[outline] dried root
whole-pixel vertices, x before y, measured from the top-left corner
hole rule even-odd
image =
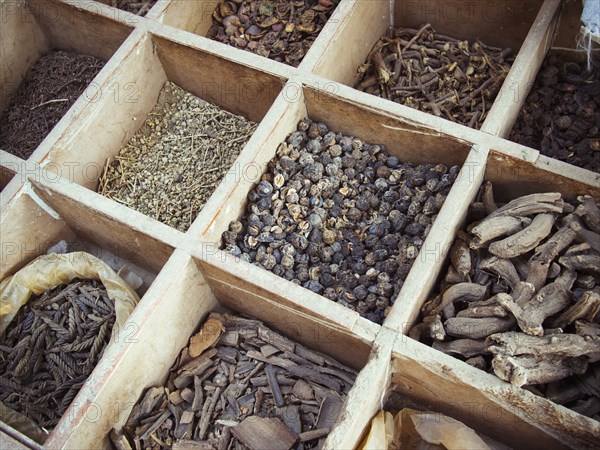
[[[564,202],[560,193],[546,193],[523,196],[504,205],[498,205],[494,198],[491,184],[485,183],[469,217],[478,218],[456,241],[450,252],[450,267],[443,281],[443,291],[428,301],[422,309],[423,323],[414,327],[411,335],[441,351],[461,359],[472,366],[495,373],[499,378],[545,396],[577,411],[595,417],[600,414],[600,281],[600,209],[591,197],[581,195],[574,206]]]

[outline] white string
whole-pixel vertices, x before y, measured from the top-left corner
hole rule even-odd
[[[583,10],[581,18],[583,25],[577,40],[577,48],[582,49],[586,52],[587,60],[587,70],[591,72],[593,63],[592,58],[592,52],[593,40],[599,42],[600,42],[600,4],[595,0],[583,0]]]

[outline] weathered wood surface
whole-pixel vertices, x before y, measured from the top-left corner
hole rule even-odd
[[[123,422],[143,389],[164,379],[168,367],[202,318],[210,311],[222,307],[257,316],[293,339],[331,355],[361,371],[337,426],[331,432],[324,448],[353,448],[361,437],[391,381],[396,390],[464,420],[476,428],[518,446],[549,448],[592,446],[600,432],[597,423],[512,386],[400,335],[412,324],[443,266],[450,246],[483,179],[491,179],[497,187],[499,202],[532,192],[559,191],[570,198],[586,193],[600,200],[600,175],[540,156],[538,151],[502,139],[519,106],[497,107],[488,129],[477,131],[349,88],[356,70],[387,26],[417,26],[429,20],[437,31],[472,39],[478,36],[492,45],[522,47],[521,61],[541,61],[556,20],[557,2],[501,0],[485,11],[489,20],[493,12],[498,22],[453,18],[455,5],[436,0],[417,5],[416,11],[406,2],[360,2],[344,0],[298,70],[210,40],[189,31],[203,34],[210,24],[210,10],[217,1],[159,0],[146,19],[94,2],[71,0],[39,0],[36,15],[22,27],[17,16],[7,15],[0,32],[2,88],[18,82],[34,58],[53,45],[110,59],[97,79],[103,95],[95,102],[78,101],[27,163],[4,152],[0,153],[0,173],[13,176],[0,195],[1,279],[61,239],[85,238],[106,249],[127,248],[136,263],[160,273],[133,316],[120,344],[105,357],[46,444],[50,447],[84,447],[108,445],[108,432]],[[217,249],[222,231],[243,212],[246,195],[289,132],[307,115],[334,128],[389,147],[390,152],[410,162],[463,163],[463,170],[383,328],[333,303],[249,264],[238,264]],[[101,167],[133,134],[155,102],[159,89],[167,79],[231,111],[243,113],[262,123],[238,159],[234,174],[220,185],[186,235],[92,192],[98,177],[81,172],[86,163]],[[570,2],[558,26],[560,42],[567,42],[578,18],[579,2]],[[122,88],[131,81],[140,87],[137,102],[114,101],[113,83]],[[534,65],[519,64],[513,75],[515,83],[535,77]],[[488,2],[471,2],[473,14],[482,14]],[[65,169],[73,162],[80,168],[71,175]],[[43,12],[58,11],[57,21]],[[96,420],[97,407],[106,413]],[[4,2],[2,8],[15,6],[16,2]]]

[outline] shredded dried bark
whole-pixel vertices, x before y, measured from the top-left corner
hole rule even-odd
[[[105,63],[92,56],[65,51],[51,51],[42,57],[30,67],[17,91],[0,119],[0,148],[19,157],[27,159],[80,96]]]

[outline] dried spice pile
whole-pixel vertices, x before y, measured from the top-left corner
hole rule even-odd
[[[441,164],[410,165],[389,154],[383,146],[368,144],[358,139],[330,131],[325,124],[305,119],[299,122],[297,130],[282,143],[262,180],[248,195],[247,214],[239,221],[232,222],[223,236],[224,248],[231,253],[358,312],[370,320],[381,323],[392,305],[459,171],[458,165],[449,168]]]
[[[319,447],[337,420],[348,392],[355,380],[356,372],[344,366],[329,356],[311,350],[271,330],[259,321],[226,314],[211,314],[199,333],[191,338],[189,346],[185,348],[171,370],[165,386],[150,388],[134,407],[122,432],[112,431],[111,436],[117,448],[151,449],[168,448],[178,449],[191,448],[223,449],[236,448],[310,449]]]
[[[221,0],[213,12],[213,24],[207,33],[207,37],[295,67],[298,66],[338,4],[340,0],[269,0],[225,1]]]
[[[66,51],[52,51],[43,56],[30,67],[23,80],[0,119],[0,148],[24,159],[28,158],[84,91],[103,66],[104,62],[94,57]]]
[[[588,72],[584,63],[561,62],[556,55],[550,55],[546,59],[513,129],[509,139],[539,150],[542,154],[600,173],[600,71],[597,67]]]
[[[565,201],[559,193],[545,193],[526,195],[497,208],[489,181],[482,188],[480,201],[473,205],[474,222],[458,237],[450,251],[451,264],[438,294],[424,304],[422,322],[411,329],[410,336],[432,345],[439,350],[457,357],[476,367],[494,373],[501,378],[588,416],[600,419],[600,269],[600,209],[590,196],[581,196],[572,204]]]
[[[48,429],[55,426],[102,356],[104,350],[110,339],[116,316],[113,302],[109,298],[103,285],[96,281],[76,281],[66,285],[62,285],[29,300],[19,311],[8,327],[0,343],[0,400],[7,406],[29,417],[41,427]]]
[[[181,231],[186,231],[229,169],[256,128],[256,124],[204,101],[188,93],[171,82],[167,82],[161,92],[156,106],[150,113],[142,127],[112,161],[108,161],[98,187],[99,193],[126,205]]]
[[[141,16],[145,16],[150,10],[157,1],[158,0],[146,0],[142,1],[134,0],[110,0],[110,6],[121,9],[128,12]]]
[[[512,50],[491,47],[478,40],[472,43],[436,33],[428,23],[419,29],[403,28],[389,28],[386,34],[375,45],[369,54],[366,62],[358,68],[358,77],[354,85],[357,89],[474,128],[480,128],[514,60],[511,56]]]

